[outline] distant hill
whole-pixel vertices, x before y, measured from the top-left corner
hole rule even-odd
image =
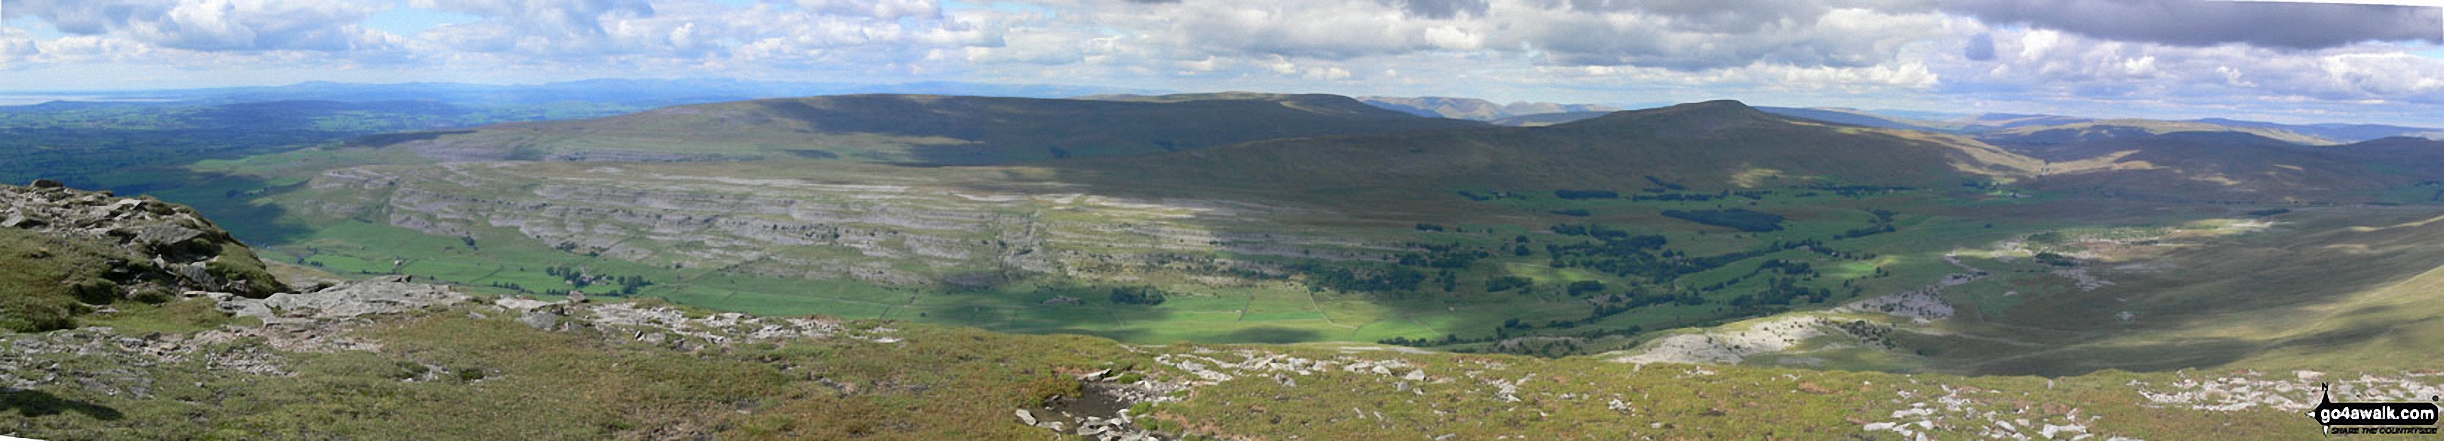
[[[1910,130],[1939,131],[1949,131],[1942,124],[1880,115],[1875,113],[1845,108],[1798,108],[1776,107],[1758,107],[1759,110],[1780,115],[1843,124],[1871,127]]]
[[[1088,182],[1143,186],[1153,183],[1175,182],[1206,189],[1252,190],[1277,194],[1341,194],[1360,192],[1389,199],[1434,194],[1465,187],[1531,191],[1562,189],[1636,191],[1666,180],[1700,192],[1780,184],[1820,183],[1892,186],[1956,185],[1965,175],[2032,175],[2037,162],[1966,139],[1925,133],[1836,126],[1768,114],[1735,101],[1717,101],[1619,113],[1552,126],[1440,131],[1273,140],[1154,157],[1114,158],[1070,164],[1064,171],[1081,174]]]
[[[672,107],[606,118],[509,124],[479,128],[470,133],[433,134],[422,139],[396,138],[397,143],[439,160],[690,161],[800,158],[931,165],[977,165],[1071,158],[1159,153],[1274,138],[1486,127],[1485,123],[1413,116],[1370,106],[1340,95],[1242,94],[1111,96],[1078,100],[921,95],[852,95],[746,101]]]
[[[1515,102],[1503,106],[1486,100],[1470,98],[1434,97],[1394,97],[1368,96],[1357,98],[1362,102],[1379,107],[1420,116],[1460,119],[1495,122],[1509,118],[1537,115],[1588,112],[1600,113],[1621,110],[1617,107],[1589,104],[1562,104],[1546,102]]]
[[[2244,201],[2274,202],[2286,198],[2313,200],[2362,200],[2374,192],[2413,183],[2410,177],[2371,170],[2365,163],[2335,153],[2331,148],[2311,147],[2246,133],[2198,131],[2108,138],[2013,149],[2051,162],[2047,176],[2038,181],[2048,187],[2062,189],[2094,189],[2113,194],[2189,200]]]
[[[1973,133],[1997,131],[2029,126],[2047,126],[2073,124],[2095,121],[2093,119],[2067,116],[1996,113],[1982,113],[1948,121],[1953,131]]]
[[[2444,134],[2444,129],[2375,124],[2320,123],[2316,124],[2287,124],[2220,118],[2207,118],[2176,121],[2164,120],[2116,119],[2105,120],[2073,116],[2000,113],[1960,114],[1885,109],[1867,110],[1823,107],[1813,108],[1758,107],[1769,113],[1851,125],[1968,134],[2007,132],[2026,128],[2101,123],[2111,125],[2146,125],[2198,127],[2217,126],[2216,130],[2242,131],[2280,139],[2318,139],[2317,144],[2332,144],[2366,141],[2395,136],[2434,137]],[[2161,130],[2151,130],[2148,134],[2166,133]]]
[[[2206,118],[2192,121],[2229,126],[2262,128],[2281,130],[2345,142],[2367,141],[2390,137],[2409,136],[2424,136],[2444,129],[2371,124],[2349,124],[2329,123],[2298,125],[2227,119],[2221,118]]]
[[[2001,146],[2034,146],[2053,145],[2121,138],[2134,138],[2176,133],[2241,133],[2298,145],[2325,145],[2338,144],[2332,140],[2273,128],[2234,126],[2199,122],[2118,119],[2044,125],[2025,125],[1978,134],[1979,139]]]
[[[1571,122],[1599,117],[1614,113],[1610,111],[1588,111],[1580,112],[1546,113],[1508,117],[1489,121],[1495,125],[1517,127],[1527,127],[1546,126]]]

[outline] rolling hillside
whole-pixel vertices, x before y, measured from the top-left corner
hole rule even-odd
[[[1345,97],[1320,95],[1219,94],[1112,100],[1069,100],[915,95],[855,95],[749,101],[672,107],[606,118],[497,125],[468,131],[436,132],[369,143],[401,146],[441,161],[500,160],[600,161],[839,160],[927,165],[981,165],[1043,160],[1156,153],[1275,138],[1483,127],[1484,123],[1418,117],[1373,107]]]
[[[1714,101],[1615,114],[1551,126],[1272,140],[1151,158],[1118,158],[1062,164],[1056,169],[1076,175],[1075,180],[1118,188],[1156,186],[1265,191],[1277,195],[1323,192],[1358,201],[1372,197],[1417,198],[1463,188],[1527,191],[1563,189],[1606,190],[1627,193],[1669,182],[1702,192],[1782,185],[1839,184],[1889,186],[1955,185],[1963,178],[2027,176],[2037,168],[2034,161],[1968,140],[1943,135],[1828,125],[1771,115],[1734,101]]]

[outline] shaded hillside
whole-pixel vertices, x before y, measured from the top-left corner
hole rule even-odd
[[[1274,138],[1482,127],[1483,123],[1418,117],[1376,108],[1345,97],[1320,95],[1215,94],[1099,100],[1076,100],[910,95],[855,95],[749,101],[673,107],[598,119],[511,124],[481,128],[474,133],[441,135],[399,144],[440,160],[671,161],[803,159],[863,161],[931,165],[979,165],[1055,159],[1159,153]]]
[[[2393,137],[2331,147],[2322,151],[2360,162],[2380,171],[2410,176],[2422,180],[2435,180],[2444,179],[2444,141],[2410,137]]]
[[[1154,185],[1291,193],[1360,191],[1383,197],[1414,197],[1468,187],[1528,191],[1579,189],[1629,192],[1657,185],[1657,179],[1705,191],[1780,184],[1836,184],[1902,186],[1956,185],[1966,175],[2023,175],[2034,170],[2035,162],[1969,140],[1922,133],[1826,125],[1767,114],[1735,101],[1718,101],[1626,112],[1554,126],[1274,140],[1158,157],[1102,160],[1064,167],[1092,183],[1123,187]]]

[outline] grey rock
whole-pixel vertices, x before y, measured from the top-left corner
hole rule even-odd
[[[539,330],[552,330],[559,322],[560,315],[553,312],[541,309],[536,309],[520,316],[517,320],[520,323]]]
[[[135,234],[135,240],[142,243],[151,244],[177,244],[206,235],[204,231],[173,225],[156,224],[132,228]]]

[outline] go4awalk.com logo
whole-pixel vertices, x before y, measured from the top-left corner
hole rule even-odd
[[[2308,411],[2307,415],[2318,422],[2328,434],[2437,434],[2439,407],[2436,403],[2404,402],[2332,402],[2330,395],[2330,385],[2322,385],[2325,390],[2318,406]]]

